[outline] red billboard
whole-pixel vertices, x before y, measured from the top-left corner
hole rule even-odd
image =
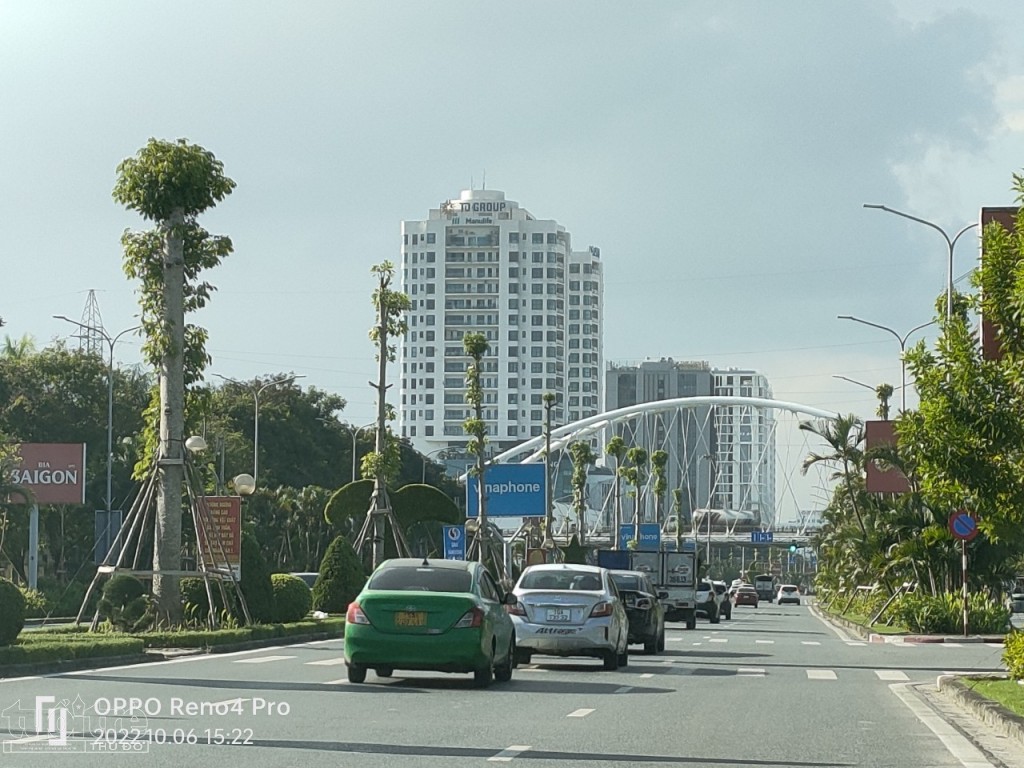
[[[42,443],[23,443],[17,447],[22,462],[12,471],[12,482],[31,491],[37,504],[85,504],[85,468],[86,444]]]
[[[231,569],[239,579],[241,563],[241,496],[207,496],[203,498],[205,509],[200,508],[199,521],[199,543],[204,562],[209,567]],[[206,525],[208,519],[212,528],[207,532]]]
[[[909,481],[900,470],[893,468],[884,471],[876,465],[875,461],[871,460],[866,463],[866,490],[871,493],[905,493],[910,491]],[[895,423],[891,421],[873,421],[865,421],[866,448],[869,450],[875,447],[889,445],[894,446],[898,443],[894,427]]]

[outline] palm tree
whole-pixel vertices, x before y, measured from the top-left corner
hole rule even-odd
[[[624,439],[619,435],[614,435],[605,446],[605,454],[614,458],[616,463],[614,474],[614,519],[612,536],[614,541],[619,542],[618,529],[622,522],[620,472],[627,449]]]
[[[665,494],[667,487],[666,468],[669,457],[668,451],[657,450],[652,453],[650,458],[652,475],[654,480],[653,489],[655,497],[655,511],[656,521],[660,528],[664,521],[663,517]]]
[[[860,511],[857,487],[862,485],[862,476],[865,464],[864,453],[860,446],[864,439],[863,424],[855,415],[851,414],[832,420],[819,422],[801,422],[799,428],[821,437],[833,451],[828,454],[810,453],[801,466],[801,473],[805,475],[810,467],[819,463],[836,464],[842,469],[834,473],[830,478],[840,481],[835,493],[845,493],[851,510],[854,514],[863,536],[867,539],[867,531]]]
[[[574,442],[569,446],[568,451],[573,463],[573,471],[571,482],[573,493],[573,508],[578,518],[579,542],[584,543],[586,534],[586,510],[587,506],[586,493],[587,468],[595,462],[596,456],[588,442],[580,440]]]
[[[876,413],[879,418],[888,422],[890,409],[889,400],[893,394],[894,390],[892,385],[883,383],[876,387],[875,392],[879,400],[879,405]]]

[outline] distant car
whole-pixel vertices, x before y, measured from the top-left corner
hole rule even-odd
[[[786,603],[794,603],[798,605],[801,603],[801,599],[799,589],[796,585],[788,584],[784,584],[779,587],[776,600],[779,605]]]
[[[665,612],[659,595],[652,584],[647,572],[611,570],[611,577],[625,605],[629,626],[629,644],[644,644],[644,653],[651,654],[665,650]]]
[[[713,588],[719,598],[719,614],[728,620],[731,620],[731,613],[732,605],[728,593],[728,588],[724,581],[712,581]]]
[[[759,604],[759,597],[757,591],[752,585],[744,584],[737,588],[733,595],[732,599],[733,605],[737,607],[741,605],[753,606],[757,608]]]
[[[480,563],[455,560],[435,560],[402,558],[385,561],[375,570],[360,593],[348,608],[344,633],[344,653],[350,682],[363,683],[370,668],[380,677],[390,677],[396,669],[473,673],[477,687],[486,687],[494,679],[504,683],[511,679],[515,663],[515,633],[513,623],[505,608],[516,599],[502,590]]]
[[[513,590],[517,600],[509,609],[515,628],[519,662],[528,663],[533,653],[567,657],[588,656],[602,659],[606,670],[613,671],[628,664],[629,621],[625,605],[608,569],[593,566],[570,564],[539,564],[526,567]]]
[[[301,579],[312,589],[316,581],[320,574],[317,572],[293,572],[289,575],[295,576]]]
[[[698,616],[702,615],[707,618],[712,624],[716,624],[720,622],[720,605],[722,599],[715,590],[711,582],[705,580],[699,582],[697,586],[696,597],[696,613]]]

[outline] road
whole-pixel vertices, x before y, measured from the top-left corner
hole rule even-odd
[[[110,765],[109,750],[124,750],[117,764],[158,768],[184,765],[229,767],[468,766],[502,762],[525,763],[531,768],[640,765],[721,766],[890,766],[930,768],[991,765],[961,736],[944,725],[911,686],[946,672],[1000,670],[1001,647],[983,644],[870,644],[855,640],[819,620],[807,606],[737,608],[733,619],[714,626],[702,620],[693,632],[671,624],[665,653],[651,657],[634,651],[627,669],[604,673],[597,661],[534,657],[534,664],[518,668],[512,682],[477,691],[468,675],[408,673],[384,680],[370,673],[366,685],[345,682],[341,639],[239,653],[192,657],[151,664],[0,681],[0,741],[7,741],[0,762],[5,768],[55,765],[46,712],[57,709],[53,730],[59,737],[61,700],[68,700],[67,750],[75,752],[74,767]],[[86,730],[137,727],[134,740],[119,733],[107,740],[83,737]],[[134,725],[113,715],[130,707],[134,698],[139,716]],[[42,736],[35,729],[36,697],[54,697],[40,702]]]

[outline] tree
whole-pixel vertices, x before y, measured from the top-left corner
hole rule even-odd
[[[667,485],[666,469],[669,458],[668,452],[663,450],[656,450],[651,455],[650,459],[652,476],[654,481],[653,488],[655,503],[655,511],[656,521],[660,527],[664,522],[664,512],[665,494],[667,490]]]
[[[889,401],[894,391],[893,385],[883,383],[877,386],[875,390],[879,403],[876,413],[879,418],[888,422],[890,410]]]
[[[619,468],[619,472],[623,477],[634,489],[629,493],[634,499],[634,508],[633,523],[638,526],[641,521],[643,501],[643,487],[646,483],[646,474],[649,457],[648,452],[640,446],[634,446],[626,452],[627,463]],[[636,535],[639,536],[639,529],[636,529]]]
[[[613,478],[614,508],[613,538],[617,549],[619,538],[618,533],[619,527],[622,523],[620,472],[627,449],[624,439],[619,435],[614,435],[605,446],[605,454],[615,459],[615,469]]]
[[[586,484],[588,469],[596,461],[596,457],[588,441],[578,440],[570,444],[568,451],[573,463],[571,482],[573,497],[573,508],[578,520],[579,543],[585,542],[586,534],[586,513],[587,509]]]
[[[466,384],[465,401],[473,410],[472,416],[463,422],[463,431],[472,438],[466,447],[470,454],[476,457],[476,466],[469,471],[477,478],[478,500],[478,509],[476,542],[480,563],[486,563],[487,557],[489,532],[487,527],[485,483],[487,426],[483,416],[483,404],[484,398],[481,379],[482,359],[489,350],[489,343],[482,333],[466,333],[463,337],[463,349],[471,360],[466,372]]]
[[[125,273],[142,281],[142,324],[147,340],[143,348],[148,359],[159,371],[159,430],[153,455],[158,464],[153,590],[158,617],[174,625],[181,622],[181,602],[178,578],[161,572],[180,570],[185,400],[186,385],[198,379],[208,359],[204,348],[205,330],[184,324],[186,311],[204,306],[212,287],[195,281],[201,269],[214,267],[233,250],[229,239],[211,236],[197,224],[197,216],[228,196],[236,184],[223,174],[223,165],[209,152],[182,139],[172,142],[151,139],[144,148],[118,166],[113,199],[157,225],[155,231],[123,234]]]
[[[396,348],[391,339],[402,336],[408,331],[404,315],[412,305],[407,295],[392,288],[395,270],[392,262],[384,261],[370,269],[377,279],[377,285],[372,298],[377,314],[377,320],[370,332],[370,337],[377,347],[375,358],[378,363],[378,379],[374,386],[377,396],[377,421],[375,450],[363,458],[363,473],[374,478],[374,488],[367,524],[372,531],[372,560],[374,569],[383,561],[385,525],[393,516],[386,489],[388,478],[397,472],[400,461],[398,442],[388,429],[388,422],[394,418],[394,409],[386,402],[387,380],[387,363],[396,360]],[[357,549],[361,549],[367,529],[365,526],[357,541]],[[395,540],[400,552],[407,549],[400,537]],[[397,538],[402,535],[396,527],[394,531]]]

